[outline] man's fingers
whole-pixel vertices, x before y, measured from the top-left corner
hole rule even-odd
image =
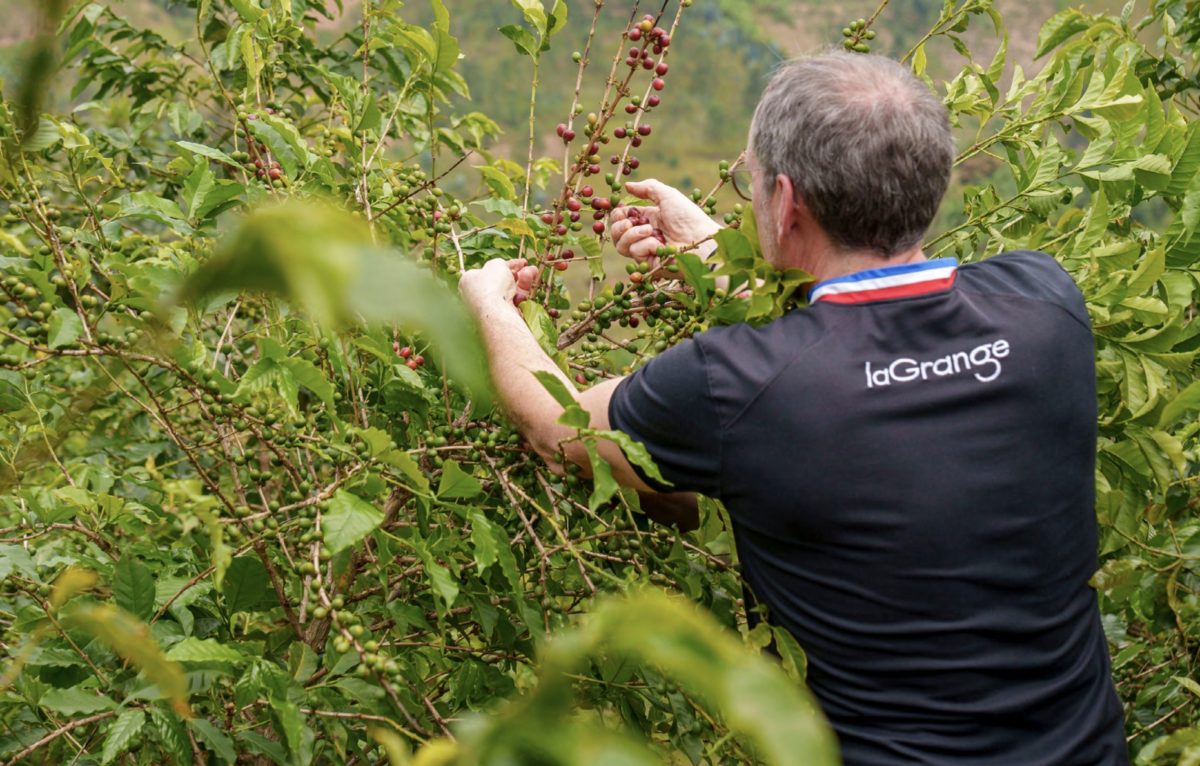
[[[663,245],[662,241],[652,236],[649,236],[638,241],[629,248],[629,256],[638,261],[648,260],[656,255],[659,247]]]
[[[648,237],[653,237],[654,227],[648,224],[634,226],[631,225],[625,233],[621,235],[616,245],[619,252],[625,255],[632,255],[632,249]]]
[[[537,276],[538,272],[537,268],[532,266],[526,266],[518,271],[516,274],[517,287],[518,291],[529,292]]]

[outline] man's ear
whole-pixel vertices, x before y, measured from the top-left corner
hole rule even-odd
[[[775,235],[780,242],[787,241],[791,233],[801,222],[800,217],[807,213],[807,207],[796,191],[790,178],[784,174],[777,174],[775,181],[774,194],[770,203],[774,208],[772,217],[776,228]]]

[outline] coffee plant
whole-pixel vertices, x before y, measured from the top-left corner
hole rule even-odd
[[[664,243],[653,262],[625,265],[608,247],[608,215],[633,201],[622,189],[658,140],[654,116],[671,105],[671,48],[704,0],[517,0],[495,43],[516,47],[530,85],[529,126],[513,158],[500,151],[500,127],[470,104],[459,61],[450,3],[432,0],[432,25],[410,24],[400,0],[180,0],[195,22],[182,44],[124,21],[117,3],[39,3],[43,26],[0,104],[0,423],[0,629],[6,662],[0,680],[0,763],[709,763],[837,763],[833,738],[803,687],[804,652],[788,634],[748,617],[728,521],[720,504],[704,499],[697,530],[653,523],[657,504],[618,487],[604,462],[556,474],[527,448],[491,397],[476,333],[453,295],[458,275],[494,257],[525,258],[519,308],[540,344],[580,386],[629,371],[672,344],[717,323],[764,322],[802,306],[804,274],[772,272],[758,256],[753,216],[734,194],[740,157],[723,161],[693,199],[724,222],[709,269],[697,253],[712,243]],[[1038,36],[1035,71],[1008,64],[1006,29],[989,0],[946,0],[936,24],[902,58],[924,77],[930,54],[957,61],[955,77],[937,82],[961,135],[958,193],[926,252],[970,261],[1019,247],[1052,252],[1084,290],[1097,336],[1100,424],[1097,502],[1103,565],[1095,576],[1134,753],[1143,764],[1200,763],[1200,635],[1199,406],[1200,146],[1199,17],[1191,0],[1131,1],[1119,17],[1069,10],[1052,17]],[[542,125],[536,99],[544,66],[578,71],[572,109]],[[848,20],[838,44],[861,53],[886,36],[887,0],[868,18]],[[976,61],[963,33],[989,19],[1000,46],[988,61]],[[635,442],[581,429],[581,440],[616,439],[634,461],[655,469]],[[589,30],[579,51],[561,49],[567,24]],[[597,34],[602,14],[622,19],[620,39]],[[562,151],[539,158],[539,140],[552,131]],[[603,88],[598,103],[584,103],[585,82]]]

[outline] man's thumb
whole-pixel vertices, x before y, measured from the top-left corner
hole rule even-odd
[[[657,204],[661,201],[665,193],[669,187],[655,179],[649,179],[639,182],[626,182],[623,189],[639,199],[648,200]]]

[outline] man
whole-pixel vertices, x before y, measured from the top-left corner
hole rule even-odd
[[[764,257],[776,268],[801,268],[816,277],[809,306],[757,329],[744,325],[713,329],[675,346],[626,378],[605,382],[578,395],[596,427],[620,429],[645,445],[671,486],[651,482],[611,446],[605,454],[620,482],[644,492],[698,492],[723,500],[732,518],[745,582],[775,623],[789,629],[809,655],[808,682],[838,733],[846,764],[980,764],[1105,766],[1127,763],[1122,720],[1090,576],[1097,566],[1093,487],[1096,418],[1093,343],[1085,302],[1069,276],[1046,254],[1018,251],[959,268],[952,259],[926,260],[920,245],[947,185],[955,151],[945,106],[904,68],[882,57],[831,53],[782,67],[767,88],[753,118],[749,155],[754,205]],[[509,265],[496,260],[462,278],[461,292],[481,322],[500,399],[540,454],[586,465],[588,458],[556,421],[561,409],[529,374],[536,369],[562,374],[541,351],[510,302],[515,287]],[[636,225],[618,212],[611,230],[621,253],[644,259],[656,250],[655,227],[677,244],[703,240],[717,227],[680,193],[652,180],[625,188],[654,204],[643,209],[651,223]]]

